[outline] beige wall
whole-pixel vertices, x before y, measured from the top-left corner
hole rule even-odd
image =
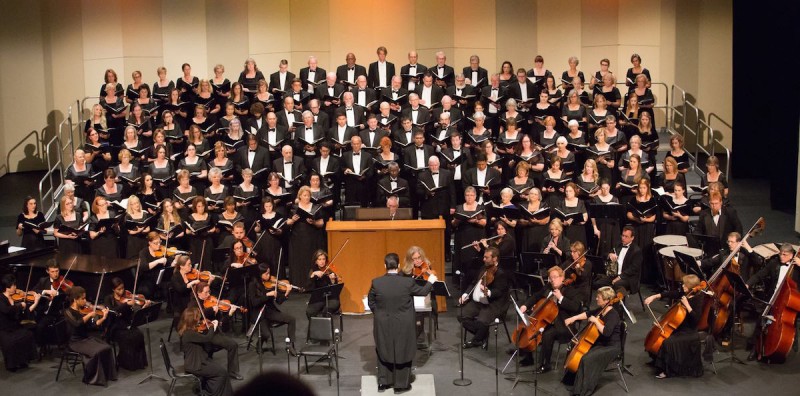
[[[629,66],[630,53],[640,53],[656,82],[676,83],[693,94],[704,111],[731,120],[731,7],[728,1],[663,0],[657,3],[632,0],[345,0],[145,0],[133,1],[81,0],[34,0],[25,2],[10,2],[0,17],[0,172],[16,171],[23,150],[17,147],[7,161],[6,153],[33,129],[51,135],[75,99],[98,95],[105,69],[114,68],[126,86],[133,70],[142,70],[145,83],[156,81],[156,67],[166,66],[170,80],[181,77],[181,63],[191,63],[194,75],[208,78],[217,62],[226,65],[226,76],[235,81],[246,57],[253,57],[266,76],[277,69],[279,59],[288,59],[293,72],[305,66],[308,56],[317,55],[321,66],[331,71],[344,62],[345,52],[355,52],[359,64],[366,66],[376,59],[375,49],[382,45],[389,49],[388,59],[399,66],[405,64],[408,50],[418,49],[421,64],[433,65],[435,51],[445,50],[449,64],[460,71],[472,54],[480,55],[482,66],[494,73],[505,59],[518,68],[531,68],[534,55],[543,54],[546,67],[558,75],[567,68],[567,58],[574,55],[581,60],[579,68],[589,75],[598,70],[600,58],[610,58],[612,72],[621,76]],[[654,89],[660,103],[664,103],[666,92],[658,86]],[[386,24],[389,18],[401,23]]]

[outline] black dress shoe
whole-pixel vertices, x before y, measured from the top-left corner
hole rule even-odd
[[[387,389],[391,388],[391,386],[387,384],[378,384],[378,392],[383,392]]]
[[[406,388],[395,388],[394,390],[394,394],[400,394],[408,392],[412,389],[412,386],[409,384],[410,385]]]
[[[754,347],[753,350],[750,351],[750,353],[747,358],[748,361],[753,361],[757,359],[757,352]]]
[[[488,339],[482,342],[481,347],[484,350],[488,350]]]
[[[469,349],[475,347],[476,347],[481,344],[479,344],[472,341],[466,341],[468,342],[464,342],[463,347],[465,349]]]
[[[230,372],[229,377],[236,380],[242,380],[245,378],[238,373],[231,373]]]
[[[519,364],[524,367],[533,365],[534,363],[533,358],[524,358],[522,359],[521,359]]]
[[[539,374],[543,374],[549,372],[551,369],[549,364],[545,365],[541,365],[540,367],[536,368],[535,373]]]

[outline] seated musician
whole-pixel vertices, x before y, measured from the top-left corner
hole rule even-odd
[[[156,231],[151,231],[146,235],[147,246],[140,251],[138,263],[138,292],[145,295],[148,298],[154,298],[155,291],[159,289],[156,284],[160,270],[168,265],[168,256],[166,248],[162,248],[160,235]],[[175,262],[173,257],[172,262],[173,267]],[[165,283],[160,287],[165,288]]]
[[[126,291],[124,282],[118,277],[111,278],[112,292],[105,297],[104,305],[117,313],[110,318],[110,323],[106,330],[110,337],[118,346],[118,353],[117,357],[120,367],[133,371],[147,367],[147,356],[145,350],[145,342],[143,333],[136,327],[131,327],[134,311],[151,305],[150,300],[145,300],[141,303],[133,299],[131,293],[138,293],[138,291]]]
[[[499,249],[489,246],[484,252],[483,256],[484,268],[459,300],[460,304],[465,305],[459,318],[463,327],[474,335],[472,340],[464,343],[464,348],[469,348],[480,346],[484,349],[488,349],[488,339],[489,327],[499,315],[504,315],[507,309],[509,300],[509,283],[508,276],[499,267]]]
[[[417,279],[422,279],[427,280],[430,274],[435,274],[431,267],[431,261],[426,255],[424,250],[418,246],[411,246],[407,251],[405,256],[403,268],[401,270],[404,275]],[[426,313],[421,312],[416,314],[416,335],[418,339],[424,334],[424,324]],[[435,297],[431,296],[431,307],[433,314],[437,316],[438,308]],[[474,276],[476,274],[470,274]]]
[[[541,289],[529,297],[520,308],[520,312],[535,315],[534,304],[547,298],[554,300],[558,308],[558,316],[551,326],[547,326],[541,335],[540,341],[542,357],[542,365],[536,368],[540,374],[551,370],[550,360],[554,343],[557,339],[561,343],[567,343],[572,336],[571,331],[564,325],[564,320],[579,313],[583,304],[579,289],[574,283],[569,285],[564,284],[565,276],[564,270],[556,265],[548,269],[549,286]],[[533,364],[532,352],[522,351],[523,357],[520,364],[524,366]],[[535,327],[537,332],[539,327]],[[544,326],[544,323],[538,325]]]
[[[207,350],[211,345],[217,334],[216,329],[219,323],[215,320],[211,321],[210,327],[203,332],[198,332],[198,324],[203,320],[199,307],[191,306],[182,313],[178,327],[178,333],[181,338],[181,342],[184,355],[185,371],[198,376],[201,380],[203,391],[210,395],[223,396],[228,396],[233,394],[231,383],[227,370],[214,361],[208,354]]]
[[[340,283],[341,281],[339,277],[334,271],[334,267],[328,265],[328,254],[323,250],[319,249],[313,253],[313,259],[309,273],[308,291]],[[311,317],[323,315],[326,308],[326,300],[316,302],[309,302],[306,311],[306,316],[310,319]],[[338,296],[332,296],[327,301],[327,313],[332,314],[338,313],[340,308],[340,301]]]
[[[221,326],[214,334],[208,343],[211,348],[218,347],[227,350],[227,363],[228,373],[231,378],[239,380],[243,379],[239,372],[238,343],[232,338],[222,333]],[[226,316],[220,316],[220,308],[217,304],[209,306],[205,304],[206,300],[211,300],[209,283],[201,282],[195,286],[194,291],[196,299],[195,303],[203,307],[206,319],[213,320],[222,319],[217,323],[222,323]],[[237,307],[232,307],[229,311],[229,315],[233,315]],[[193,307],[191,301],[189,307]],[[208,349],[213,352],[215,349]]]
[[[657,355],[653,357],[658,373],[655,378],[661,379],[669,377],[688,376],[699,377],[703,375],[703,365],[700,352],[700,339],[697,332],[697,328],[702,314],[704,303],[704,293],[689,293],[692,289],[700,285],[701,281],[696,275],[691,274],[683,276],[682,291],[677,290],[664,292],[650,296],[643,301],[648,305],[657,300],[663,298],[679,300],[688,313],[683,321],[662,344]]]
[[[39,279],[32,289],[41,295],[44,300],[37,307],[34,311],[36,314],[36,324],[35,335],[38,346],[44,346],[52,342],[50,333],[48,335],[48,329],[63,317],[62,312],[64,301],[64,296],[57,298],[60,293],[58,286],[61,276],[58,262],[54,259],[50,259],[47,263],[46,271],[47,275]]]
[[[97,337],[91,336],[90,333],[103,325],[108,316],[108,307],[98,311],[92,303],[87,303],[85,289],[79,286],[74,286],[69,290],[70,306],[63,312],[71,337],[69,343],[69,349],[83,355],[85,363],[83,382],[88,384],[106,386],[108,380],[116,381],[117,377],[117,370],[112,348],[109,344]],[[87,312],[82,311],[86,306],[90,307]]]
[[[770,259],[765,266],[751,276],[746,283],[747,287],[751,289],[756,285],[763,281],[765,288],[765,294],[762,299],[765,301],[771,301],[773,297],[784,283],[784,279],[791,268],[791,264],[800,267],[800,257],[796,257],[794,249],[792,245],[788,243],[781,245],[779,255]],[[748,360],[762,359],[763,357],[760,349],[761,341],[764,335],[763,327],[765,319],[769,324],[775,318],[763,317],[757,321],[753,334],[747,343],[748,349],[752,348],[751,352],[748,357]],[[794,268],[791,273],[791,277],[795,284],[800,286],[800,268]]]
[[[592,290],[591,286],[593,274],[593,263],[586,258],[584,254],[587,250],[585,245],[579,241],[575,241],[570,244],[570,260],[563,265],[565,274],[566,283],[575,287],[579,291],[578,299],[588,306]]]
[[[588,320],[589,324],[594,324],[599,332],[599,336],[589,351],[583,355],[575,373],[569,372],[565,376],[563,380],[568,386],[572,384],[571,395],[585,395],[592,394],[602,374],[608,365],[618,354],[621,348],[621,342],[620,335],[622,318],[615,304],[610,304],[615,296],[615,291],[610,287],[606,286],[598,289],[595,299],[598,308],[588,312],[584,312],[568,318],[564,320],[564,324],[568,327],[578,320]]]
[[[618,291],[624,290],[628,294],[639,290],[640,273],[641,273],[643,257],[641,249],[633,242],[635,237],[633,226],[627,225],[623,227],[621,235],[621,244],[617,245],[608,256],[612,268],[607,268],[607,273],[595,282],[595,287],[611,286]],[[612,267],[616,267],[615,271]]]
[[[292,286],[285,280],[278,281],[276,277],[271,275],[269,265],[265,263],[260,263],[259,267],[261,274],[260,278],[254,278],[248,287],[248,295],[253,313],[252,318],[256,319],[260,314],[264,322],[259,324],[259,329],[263,340],[269,339],[269,327],[270,323],[278,323],[287,324],[287,336],[290,340],[289,345],[290,352],[293,356],[297,354],[294,348],[294,341],[296,337],[296,320],[294,316],[288,313],[282,312],[279,307],[283,299],[289,296]],[[263,312],[258,312],[263,309]]]
[[[2,296],[0,300],[0,350],[4,358],[5,366],[8,371],[15,372],[19,369],[27,367],[29,362],[36,357],[36,346],[33,334],[29,329],[23,327],[20,322],[30,313],[34,311],[39,303],[41,295],[37,293],[34,294],[34,300],[31,304],[23,298],[22,302],[15,304],[11,296],[18,292],[15,275],[5,274],[0,285],[0,292]]]
[[[189,255],[180,254],[176,257],[173,275],[171,279],[172,291],[172,303],[174,318],[179,318],[184,310],[189,306],[193,305],[192,302],[193,297],[192,292],[194,286],[201,282],[200,278],[190,280],[188,274],[194,269]],[[174,325],[177,325],[177,319],[175,319]]]

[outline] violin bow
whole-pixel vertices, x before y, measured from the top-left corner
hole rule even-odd
[[[139,269],[140,271],[141,258],[139,258],[137,262],[137,270],[135,275],[134,286],[132,292],[134,300],[134,306],[136,305],[135,302],[136,293],[138,285]]]
[[[323,270],[323,272],[327,271],[331,266],[336,259],[343,250],[345,246],[349,243],[350,238],[347,238],[346,240],[334,256]]]
[[[202,247],[201,252],[200,260],[198,264],[198,271],[200,272],[202,269],[203,261],[204,257],[204,253],[206,245],[207,239],[205,239],[204,238]],[[165,258],[166,256],[166,251],[165,253]],[[199,278],[199,273],[198,275],[198,280]]]
[[[565,272],[571,268],[574,265],[589,252],[587,251],[589,250],[585,251],[576,259],[564,269],[564,273]]]
[[[204,311],[202,305],[199,300],[197,293],[194,286],[190,289],[192,290],[192,294],[200,311],[202,317],[204,322],[206,322],[209,320],[204,316]]]
[[[219,307],[219,304],[222,292],[224,288],[224,284],[226,280],[228,272],[230,268],[230,266],[229,265],[225,272],[222,281],[222,285],[220,286],[220,290],[217,299],[217,307]]]
[[[59,283],[59,287],[58,287],[59,289],[64,282],[69,274],[71,270],[71,269],[77,260],[77,255],[76,255],[68,268],[68,269],[62,278],[61,282]]]
[[[30,265],[29,275],[27,281],[25,290],[25,294],[27,297],[27,293],[28,293],[31,280],[32,277],[33,265]]]
[[[281,262],[282,250],[282,246],[279,251],[279,256],[278,260],[276,273],[275,278],[275,287],[276,297],[277,299],[278,292],[279,278],[277,274],[281,273],[280,272]]]
[[[101,272],[101,277],[99,281],[98,288],[94,305],[94,309],[96,310],[99,303],[99,300],[101,292],[104,276],[106,272],[104,268],[102,274]]]
[[[261,233],[261,234],[256,240],[253,244],[251,250],[248,254],[251,257],[256,255],[255,250],[256,247],[265,234],[266,236],[267,231],[265,231]]]

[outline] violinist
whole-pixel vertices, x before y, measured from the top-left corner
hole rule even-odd
[[[110,280],[114,291],[104,298],[104,305],[111,308],[117,315],[111,317],[108,329],[109,339],[115,341],[118,347],[117,359],[121,368],[131,371],[138,370],[147,367],[147,356],[145,350],[145,342],[143,333],[136,327],[130,327],[134,310],[150,306],[151,301],[141,298],[134,299],[131,291],[125,290],[125,284],[119,277],[115,277]]]
[[[50,259],[47,263],[46,271],[47,275],[39,279],[32,289],[37,293],[41,294],[45,301],[42,302],[35,311],[37,313],[35,334],[38,345],[42,346],[47,345],[51,338],[48,332],[52,325],[59,321],[62,317],[61,312],[63,307],[65,294],[61,294],[61,290],[68,290],[67,282],[61,287],[62,278],[58,263],[55,259]]]
[[[422,248],[417,246],[410,246],[406,253],[403,267],[401,271],[406,276],[412,277],[414,279],[419,279],[428,280],[431,274],[435,275],[435,271],[431,270],[431,263]],[[426,315],[423,313],[416,313],[416,335],[418,339],[423,335],[424,329],[424,320]],[[435,298],[431,298],[431,306],[432,312],[436,315],[438,311],[438,306]],[[471,271],[467,270],[467,276],[461,277],[464,281],[477,275],[477,271]]]
[[[87,303],[85,289],[79,286],[74,286],[69,290],[70,306],[63,312],[71,337],[69,343],[69,349],[83,355],[85,364],[83,382],[88,384],[106,386],[109,379],[115,381],[117,377],[117,369],[112,347],[101,339],[90,335],[90,332],[103,325],[109,314],[108,308],[98,309],[91,304]]]
[[[697,329],[703,310],[704,300],[703,293],[689,293],[702,282],[695,274],[683,276],[682,291],[667,291],[647,297],[643,302],[648,305],[657,300],[665,298],[679,301],[678,303],[683,305],[687,313],[683,321],[662,344],[657,355],[653,357],[658,373],[655,378],[661,379],[669,377],[686,376],[699,377],[703,375],[703,365],[700,352],[700,339],[697,334]]]
[[[34,334],[28,329],[21,326],[20,322],[26,314],[34,311],[39,303],[41,295],[37,293],[33,294],[34,302],[26,301],[26,291],[18,291],[14,275],[6,274],[2,279],[0,286],[3,295],[0,299],[0,349],[3,355],[6,369],[14,373],[19,369],[26,368],[28,364],[36,355],[36,346],[34,340]],[[18,296],[12,297],[16,294],[22,294],[22,298],[17,302]]]
[[[800,257],[796,257],[796,252],[791,244],[785,243],[780,246],[780,253],[768,261],[765,266],[755,273],[747,280],[746,284],[749,289],[763,281],[765,288],[765,294],[761,297],[765,301],[771,301],[778,292],[785,281],[786,276],[789,272],[792,264],[796,266],[791,272],[791,278],[796,285],[800,285]],[[751,361],[762,357],[759,348],[759,340],[764,336],[762,320],[757,320],[753,334],[747,343],[749,348],[752,348],[751,352],[747,358]],[[757,312],[762,311],[757,308]]]
[[[312,290],[340,283],[342,281],[335,272],[335,267],[328,264],[328,254],[323,250],[317,249],[312,256],[312,263],[309,278],[309,290]],[[325,301],[312,303],[310,301],[307,306],[306,315],[309,319],[314,316],[318,316],[322,314],[325,309]],[[328,298],[327,303],[328,313],[333,314],[339,312],[340,306],[340,302],[337,295],[335,298]]]
[[[232,268],[241,268],[247,266],[259,264],[257,258],[256,260],[255,252],[247,246],[252,247],[252,243],[247,239],[238,239],[233,242],[229,256],[230,261],[229,266]]]
[[[203,391],[210,395],[221,396],[233,395],[232,385],[227,370],[212,360],[207,351],[216,336],[216,329],[219,321],[213,320],[206,332],[198,332],[198,323],[204,321],[199,308],[195,306],[189,306],[181,315],[177,331],[181,338],[181,343],[184,354],[185,371],[201,378]]]
[[[473,339],[464,343],[464,348],[469,348],[481,346],[485,351],[488,347],[488,341],[489,325],[501,315],[505,315],[509,300],[509,281],[507,276],[499,267],[499,261],[500,251],[494,247],[488,247],[483,254],[484,268],[476,279],[470,284],[470,288],[466,290],[459,300],[459,304],[464,305],[461,315],[459,319],[463,327],[473,334]]]
[[[587,249],[585,245],[579,241],[575,241],[570,244],[570,260],[564,265],[566,284],[570,285],[576,288],[579,292],[578,296],[580,300],[588,305],[591,294],[591,286],[593,274],[592,268],[594,264],[586,258],[585,254]]]
[[[579,320],[586,320],[597,327],[599,335],[593,346],[581,359],[577,370],[574,375],[568,373],[563,380],[568,386],[572,385],[571,394],[576,395],[588,395],[593,393],[600,377],[610,362],[619,354],[621,347],[620,335],[622,318],[620,313],[611,302],[615,296],[614,290],[608,286],[598,289],[595,299],[598,308],[588,312],[584,312],[568,318],[564,322],[567,327]]]
[[[294,348],[294,342],[296,334],[296,321],[295,317],[288,313],[281,311],[279,307],[280,303],[284,298],[288,297],[292,289],[286,280],[278,282],[276,277],[271,275],[269,265],[265,263],[260,263],[259,267],[261,274],[260,278],[254,278],[248,288],[249,299],[251,303],[252,311],[263,310],[262,318],[268,322],[259,327],[263,340],[270,338],[269,323],[287,324],[287,337],[290,340],[289,345],[290,353],[296,356],[296,352]],[[250,315],[255,319],[258,315]]]
[[[234,313],[237,307],[231,307],[228,316],[219,316],[220,311],[219,305],[213,305],[209,308],[205,301],[213,301],[214,297],[211,296],[209,283],[201,282],[194,286],[194,292],[197,299],[196,302],[204,307],[204,318],[217,322],[214,327],[215,331],[209,342],[210,345],[227,350],[227,363],[228,373],[231,378],[239,380],[244,379],[239,373],[238,343],[230,337],[222,333],[220,326],[223,325],[223,322]],[[191,310],[195,306],[190,306],[185,311]],[[215,320],[219,317],[221,320]]]
[[[139,276],[137,288],[139,292],[149,298],[153,298],[154,294],[157,290],[156,283],[160,269],[168,265],[169,260],[166,248],[161,246],[161,238],[157,232],[151,231],[146,235],[147,246],[140,251],[137,264]],[[171,267],[175,262],[173,257]]]
[[[193,269],[192,263],[190,256],[181,254],[176,256],[173,275],[171,279],[172,289],[172,299],[173,311],[176,318],[180,316],[183,311],[189,306],[193,298],[192,291],[194,286],[201,282],[199,278],[191,280],[188,275]]]
[[[616,245],[608,256],[607,268],[606,274],[600,277],[595,283],[595,287],[611,286],[618,291],[624,289],[629,293],[639,289],[639,280],[643,261],[642,251],[637,245],[633,243],[635,238],[633,226],[627,225],[623,227],[620,238],[621,244]]]
[[[574,283],[570,285],[565,284],[565,271],[557,265],[548,269],[549,286],[541,289],[529,297],[520,308],[521,312],[532,316],[536,315],[533,308],[536,303],[543,299],[551,299],[557,304],[558,316],[551,326],[546,327],[543,333],[539,334],[542,356],[542,364],[535,369],[540,373],[548,372],[551,368],[550,360],[554,343],[557,339],[561,343],[567,343],[573,334],[565,325],[565,319],[577,314],[581,309],[583,298]],[[519,363],[524,366],[528,366],[534,364],[532,352],[521,351],[523,357]]]

